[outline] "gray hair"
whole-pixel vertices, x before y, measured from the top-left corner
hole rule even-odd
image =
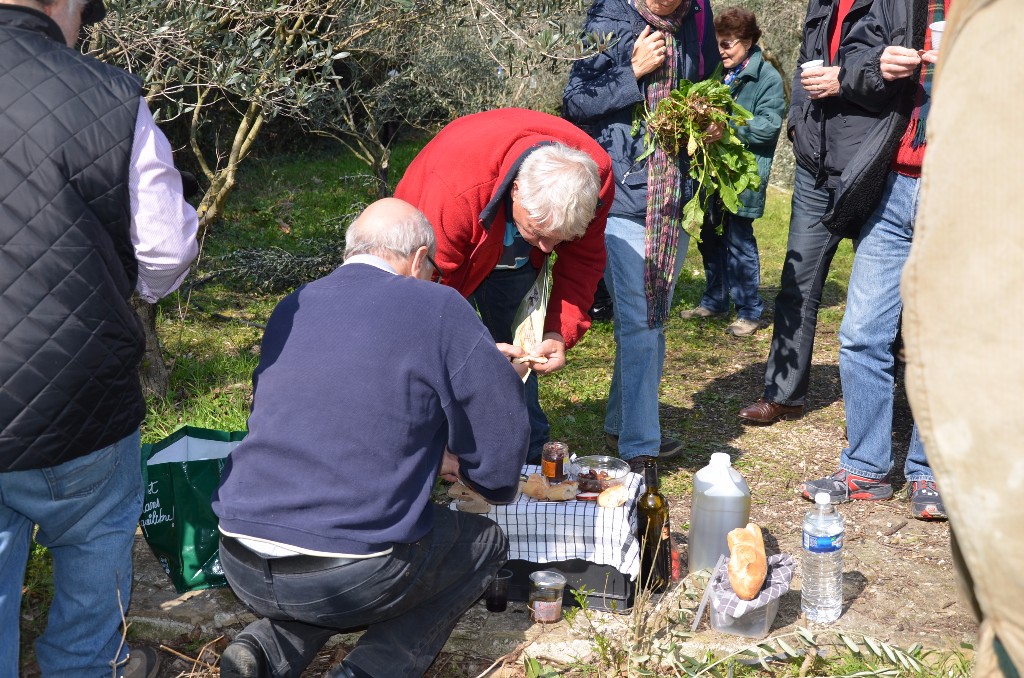
[[[520,204],[537,223],[542,226],[546,234],[565,240],[574,240],[583,236],[596,211],[601,186],[598,165],[587,153],[561,144],[553,144],[544,146],[530,153],[523,162],[517,176]]]
[[[404,259],[412,255],[421,247],[426,246],[432,257],[436,252],[436,240],[432,226],[425,216],[418,211],[411,211],[404,217],[384,224],[358,219],[346,230],[344,259],[359,254],[368,254],[388,258]]]

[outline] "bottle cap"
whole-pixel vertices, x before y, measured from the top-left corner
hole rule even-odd
[[[710,460],[710,465],[717,467],[727,467],[731,466],[731,460],[728,453],[720,452],[716,452],[711,455]]]
[[[819,492],[815,494],[815,503],[818,505],[826,505],[831,504],[831,500],[830,495],[826,492]]]

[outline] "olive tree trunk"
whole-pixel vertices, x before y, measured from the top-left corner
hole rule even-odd
[[[139,367],[139,377],[145,397],[165,397],[169,388],[169,375],[162,356],[162,351],[156,330],[156,305],[147,303],[134,294],[131,303],[143,326],[146,344],[144,356]]]

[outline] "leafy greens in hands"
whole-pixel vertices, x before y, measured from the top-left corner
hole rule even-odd
[[[697,190],[683,208],[683,228],[698,241],[708,200],[717,192],[726,210],[735,214],[740,207],[739,195],[746,189],[758,190],[761,182],[755,158],[735,132],[737,126],[745,125],[754,116],[735,102],[727,86],[721,82],[721,65],[708,79],[695,83],[684,80],[651,110],[646,105],[637,107],[632,130],[635,137],[645,125],[644,152],[637,160],[645,158],[659,147],[671,156],[677,156],[684,148],[689,158],[689,176],[697,180]],[[724,130],[721,139],[710,144],[705,141],[706,131],[714,123]]]

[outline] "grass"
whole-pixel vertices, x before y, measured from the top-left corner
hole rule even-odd
[[[156,442],[183,425],[243,431],[251,402],[251,373],[257,364],[263,323],[288,288],[262,287],[220,275],[230,254],[254,247],[299,255],[315,252],[341,252],[344,228],[363,206],[374,199],[373,186],[363,166],[347,154],[320,151],[310,154],[253,161],[245,171],[222,222],[216,225],[203,243],[202,255],[186,288],[160,303],[158,324],[165,357],[172,370],[168,396],[150,402],[143,428],[143,442]],[[690,494],[693,471],[704,465],[713,451],[732,452],[736,467],[748,478],[767,477],[776,483],[792,483],[800,472],[791,459],[775,452],[793,446],[785,430],[747,433],[735,422],[735,411],[758,396],[771,332],[765,329],[750,340],[734,340],[722,332],[729,320],[681,321],[676,310],[666,327],[667,353],[661,396],[663,431],[685,441],[684,455],[662,468],[662,490],[673,504]],[[541,400],[552,424],[552,438],[569,441],[572,451],[585,455],[603,452],[603,420],[614,351],[611,323],[597,323],[569,353],[568,367],[541,380]],[[789,211],[789,193],[770,188],[766,215],[754,224],[762,259],[762,292],[770,313],[785,257]],[[828,277],[819,320],[817,351],[834,363],[852,253],[848,240],[841,245]],[[35,547],[23,598],[23,647],[42,630],[40,618],[52,593],[46,586],[52,576],[46,550]],[[705,285],[701,258],[692,242],[676,290],[674,310],[697,305]],[[808,400],[818,399],[801,431],[812,436],[820,429],[842,431],[842,407],[835,407],[834,396],[812,394]],[[874,659],[848,653],[828,661],[819,657],[811,675],[840,675],[872,670]],[[802,659],[772,665],[769,674],[759,665],[735,664],[732,675],[798,675]],[[398,177],[420,146],[408,143],[395,152],[393,177]],[[580,666],[574,675],[615,675],[600,666]],[[825,369],[816,379],[834,393],[833,373]],[[952,666],[968,663],[954,652],[944,659]],[[673,519],[674,531],[686,533],[686,521]],[[463,675],[449,661],[442,675]],[[828,455],[838,454],[831,439],[822,443]],[[754,501],[766,504],[777,499],[766,495]],[[962,675],[952,669],[942,675]]]

